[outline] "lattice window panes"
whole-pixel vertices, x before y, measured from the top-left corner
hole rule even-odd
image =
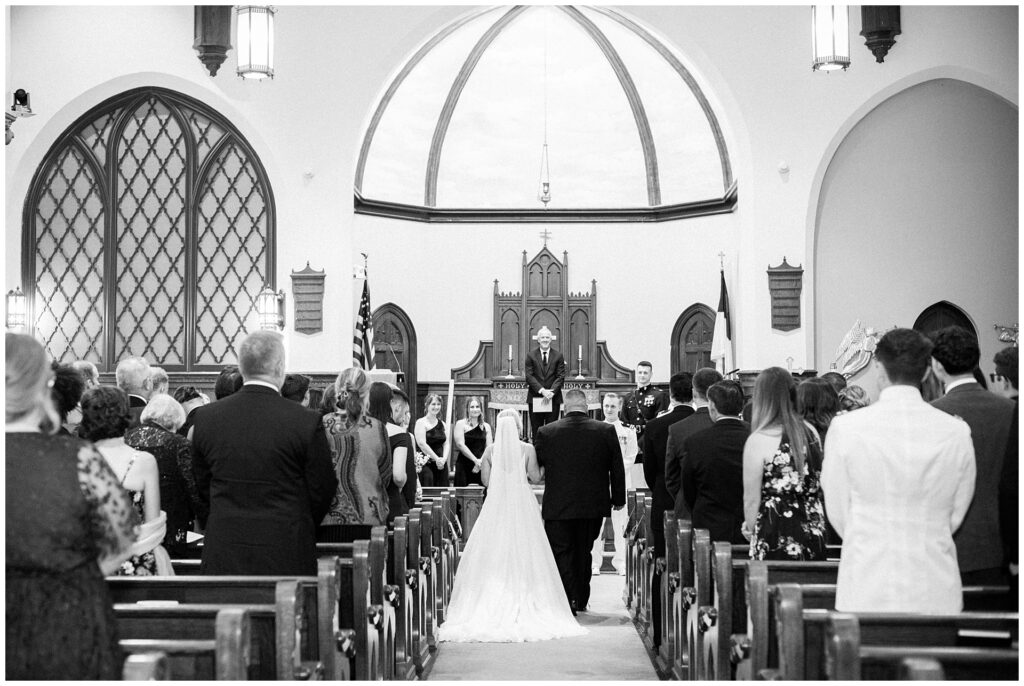
[[[163,103],[151,97],[132,114],[122,133],[118,148],[117,183],[117,273],[132,278],[118,278],[116,286],[116,331],[115,354],[118,359],[133,355],[140,355],[167,365],[185,365],[184,285],[187,178],[187,162],[183,128]]]
[[[104,268],[103,259],[104,205],[94,170],[86,161],[87,153],[72,144],[50,163],[49,169],[43,171],[43,190],[34,209],[36,256],[34,274],[36,301],[34,327],[51,357],[58,360],[88,359],[103,363],[103,328]]]
[[[258,323],[255,313],[255,299],[265,283],[265,259],[267,227],[267,206],[259,179],[251,162],[239,147],[232,143],[222,148],[211,168],[205,190],[198,202],[197,223],[198,248],[197,252],[196,347],[196,364],[222,364],[233,357],[234,332],[257,330]]]

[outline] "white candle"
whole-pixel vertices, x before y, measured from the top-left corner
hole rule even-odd
[[[508,348],[508,359],[511,361],[513,359],[512,354],[512,345],[510,344]]]
[[[582,345],[579,345],[578,348],[578,359],[582,360]]]

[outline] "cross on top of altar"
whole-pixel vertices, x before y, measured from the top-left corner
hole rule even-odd
[[[543,238],[544,242],[543,248],[546,248],[548,240],[551,238],[552,234],[548,229],[544,229],[539,235]]]

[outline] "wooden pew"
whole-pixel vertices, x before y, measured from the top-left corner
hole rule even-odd
[[[175,602],[181,604],[204,604],[208,605],[229,604],[273,604],[275,608],[275,619],[278,665],[291,665],[290,671],[278,670],[289,679],[308,679],[312,675],[323,674],[318,636],[318,580],[314,577],[287,578],[266,576],[208,576],[126,577],[108,577],[107,582],[114,603],[122,604],[159,601]],[[187,646],[178,646],[178,653],[184,652]],[[164,649],[172,659],[176,653]]]
[[[327,654],[332,656],[334,664],[326,664],[329,680],[381,680],[382,674],[380,635],[384,617],[383,606],[373,603],[371,587],[373,576],[384,573],[379,563],[370,556],[370,541],[360,540],[345,544],[318,544],[318,549],[331,551],[319,559],[319,578],[329,580],[320,587],[327,586],[318,599],[322,611],[320,624],[321,655]],[[331,616],[329,608],[336,608],[337,622],[332,626],[324,622],[325,617]],[[350,546],[351,556],[344,556]]]
[[[627,492],[626,502],[627,516],[625,539],[626,549],[624,553],[626,571],[623,595],[623,601],[631,617],[635,619],[637,598],[636,589],[637,572],[636,559],[636,550],[639,527],[640,513],[640,507],[638,503],[638,493],[635,489]]]
[[[163,652],[144,652],[128,655],[124,662],[122,672],[122,679],[127,681],[169,680],[172,676],[168,664],[167,655]]]
[[[270,604],[249,605],[189,604],[152,606],[134,604],[114,604],[114,611],[118,624],[118,633],[122,641],[135,639],[180,640],[213,640],[217,641],[215,673],[218,679],[292,679],[292,667],[289,662],[278,658],[275,631],[275,606]],[[141,652],[153,652],[149,649]]]
[[[825,645],[825,664],[827,676],[830,680],[892,680],[909,671],[915,678],[971,680],[1017,680],[1019,668],[1019,648],[984,648],[960,646],[861,645],[860,622],[856,614],[828,612]]]
[[[963,632],[980,632],[1004,636],[993,647],[1001,643],[1009,647],[1019,639],[1018,615],[1014,613],[992,613],[964,612],[959,614],[941,615],[891,613],[849,613],[859,621],[859,645],[888,646],[960,647],[971,644]],[[779,660],[777,669],[761,670],[759,678],[797,680],[826,678],[826,631],[831,611],[822,609],[804,609],[802,589],[796,584],[780,584],[774,588],[773,598],[775,609],[776,639]]]
[[[679,557],[677,549],[678,541],[677,537],[678,523],[674,512],[664,512],[664,531],[666,546],[665,555],[655,561],[656,567],[660,572],[660,583],[655,601],[660,604],[661,641],[655,660],[657,670],[661,676],[671,674],[674,659],[675,631],[672,614],[674,597],[679,587]]]
[[[422,487],[422,495],[424,500],[438,498],[446,491],[454,502],[455,521],[459,522],[457,535],[463,545],[467,542],[481,511],[484,499],[484,488],[476,485],[461,487],[450,486],[446,487]]]
[[[413,628],[417,620],[415,616],[414,588],[418,581],[415,565],[410,568],[408,551],[410,535],[408,517],[404,515],[395,518],[393,531],[388,534],[387,575],[387,582],[394,587],[398,604],[395,614],[395,678],[399,680],[413,680],[416,675],[415,663],[413,657]]]
[[[654,561],[654,535],[650,520],[653,507],[652,496],[645,494],[643,498],[639,524],[642,535],[637,540],[636,566],[637,578],[636,584],[637,606],[634,620],[648,649],[653,650],[652,638],[648,633],[648,626],[652,620],[651,602]]]
[[[425,538],[423,532],[423,511],[421,507],[410,508],[408,516],[408,543],[406,564],[410,574],[410,585],[413,607],[413,622],[411,628],[411,654],[417,676],[421,676],[432,660],[430,639],[432,635],[432,621],[433,587],[430,575],[434,569],[429,547],[424,547]]]
[[[705,529],[694,529],[692,537],[692,553],[693,585],[684,592],[684,604],[685,608],[682,625],[685,636],[685,648],[687,652],[687,671],[689,680],[698,680],[703,674],[703,643],[704,631],[701,626],[707,621],[706,615],[712,599],[711,564],[711,551],[710,532]]]
[[[690,657],[686,637],[686,617],[690,607],[695,600],[693,557],[693,529],[690,520],[677,520],[673,555],[677,560],[678,573],[677,590],[673,593],[671,610],[672,638],[672,658],[671,677],[678,680],[689,680]],[[669,541],[667,536],[666,545],[668,551]]]
[[[235,679],[248,679],[248,671],[252,666],[246,663],[240,663],[241,654],[222,657],[217,653],[225,654],[228,649],[218,646],[217,639],[190,640],[154,639],[119,639],[119,645],[126,659],[123,671],[123,680],[173,680],[204,681],[217,680],[217,667],[219,663],[239,662],[234,671],[239,672]]]

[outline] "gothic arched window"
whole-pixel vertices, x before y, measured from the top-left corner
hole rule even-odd
[[[262,287],[275,281],[275,205],[265,170],[251,146],[227,119],[199,101],[167,89],[148,87],[127,91],[105,101],[82,116],[59,137],[38,167],[28,191],[23,218],[23,278],[33,329],[55,360],[86,359],[109,371],[125,356],[143,356],[169,370],[213,369],[233,360],[238,334],[258,328],[253,304]]]

